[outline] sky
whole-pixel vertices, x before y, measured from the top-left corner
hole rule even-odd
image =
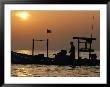
[[[92,32],[92,36],[96,38],[96,41],[93,42],[93,46],[91,46],[97,50],[101,49],[100,48],[100,11],[96,10],[98,11],[87,11],[81,10],[83,11],[79,11],[69,10],[71,11],[61,10],[57,11],[53,10],[49,11],[49,10],[40,11],[42,10],[28,11],[19,11],[13,10],[11,13],[11,49],[14,50],[23,50],[32,49],[32,38],[46,40],[48,37],[49,41],[49,50],[62,50],[60,49],[69,50],[70,48],[70,41],[73,41],[76,48],[77,50],[77,46],[76,41],[71,38],[80,36],[81,37],[90,37]],[[46,50],[46,41],[40,42],[35,41],[35,49],[38,50]],[[51,30],[53,32],[47,34],[47,29]],[[91,27],[93,23],[93,31]],[[93,21],[93,17],[94,15],[94,19]]]

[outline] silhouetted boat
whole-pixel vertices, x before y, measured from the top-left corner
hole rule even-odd
[[[78,47],[78,59],[73,58],[68,55],[67,54],[66,56],[67,52],[66,50],[61,50],[61,52],[57,53],[54,58],[44,57],[44,54],[33,55],[34,51],[32,51],[32,55],[29,55],[15,52],[11,51],[11,63],[14,64],[39,64],[54,65],[75,65],[79,66],[84,65],[93,66],[100,65],[100,60],[98,60],[96,54],[91,52],[94,52],[94,49],[91,48],[92,42],[94,40],[96,40],[96,38],[89,37],[91,38],[83,37],[73,37],[73,39],[77,39]],[[88,52],[89,54],[89,58],[87,58],[81,59],[80,54],[79,56],[80,52]],[[82,48],[81,49],[80,44],[84,44],[84,47]],[[31,47],[34,48],[34,45]],[[48,55],[48,51],[47,49],[47,53]],[[34,43],[34,40],[33,41]],[[48,43],[48,40],[47,41]],[[48,46],[47,47],[48,49]]]
[[[33,55],[35,56],[24,54],[18,53],[11,51],[11,63],[14,64],[38,64],[53,65],[72,65],[77,66],[75,65],[80,66],[84,65],[93,66],[100,65],[100,60],[94,59],[86,59],[88,58],[80,59],[74,59],[74,60],[70,58],[70,56],[63,54],[57,53],[59,54],[55,55],[55,58],[50,58],[44,57],[44,54]]]

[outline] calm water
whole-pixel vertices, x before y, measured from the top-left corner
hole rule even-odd
[[[30,64],[32,65],[28,64],[30,65],[16,64],[12,64],[11,69],[11,76],[16,77],[99,77],[100,75],[100,66],[83,66],[79,67],[79,66],[74,67],[70,66],[64,66],[48,65],[44,65]],[[16,52],[21,53],[27,54],[31,55],[31,50],[16,50]],[[54,57],[53,54],[56,53],[61,52],[59,51],[49,51],[49,55],[50,57]],[[45,53],[44,54],[46,57],[46,52],[44,51],[38,51],[36,52],[34,53],[36,54],[41,53]],[[87,57],[88,57],[87,54],[81,54],[82,56]],[[99,52],[96,52],[98,56],[99,59]],[[76,54],[77,56],[77,53]]]
[[[14,77],[99,77],[100,75],[100,67],[98,66],[83,66],[79,67],[79,66],[74,67],[68,66],[64,66],[48,65],[36,65],[38,64],[34,65],[36,64],[29,65],[13,64],[11,67],[11,76]]]

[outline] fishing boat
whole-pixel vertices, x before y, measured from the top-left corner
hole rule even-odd
[[[70,55],[67,55],[67,50],[61,50],[61,52],[57,53],[54,58],[44,57],[44,54],[40,54],[36,55],[33,54],[34,53],[32,50],[32,54],[32,55],[25,54],[19,53],[12,51],[11,52],[11,63],[14,64],[39,64],[54,65],[69,65],[80,66],[84,65],[93,66],[100,65],[100,61],[101,60],[97,59],[97,57],[96,53],[94,53],[95,50],[91,47],[94,40],[96,40],[96,38],[88,37],[90,38],[86,37],[73,37],[73,40],[77,40],[78,50],[78,59],[74,58],[76,59],[71,58]],[[89,57],[87,58],[83,58],[82,60],[82,57],[80,55],[81,52],[87,52],[89,53]],[[84,44],[84,47],[82,48],[79,46],[81,45]],[[48,54],[48,49],[47,51],[47,56]],[[33,50],[34,45],[32,48]],[[47,42],[48,44],[48,39]]]

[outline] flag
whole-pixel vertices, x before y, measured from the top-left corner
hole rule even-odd
[[[47,33],[52,33],[52,31],[48,29],[47,28]]]

